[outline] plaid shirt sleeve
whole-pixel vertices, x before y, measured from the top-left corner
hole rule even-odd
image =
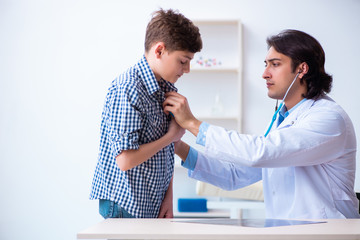
[[[107,129],[109,138],[111,145],[111,150],[114,156],[116,156],[120,154],[122,150],[137,149],[139,148],[139,132],[143,126],[140,113],[137,109],[138,102],[138,95],[136,91],[137,88],[129,82],[123,82],[118,85],[112,89],[109,93],[108,106],[107,105],[108,110]]]

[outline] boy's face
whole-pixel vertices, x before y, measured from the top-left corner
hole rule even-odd
[[[158,72],[154,74],[159,76],[156,77],[158,78],[159,77],[164,79],[165,80],[174,84],[184,73],[188,73],[190,70],[190,62],[193,58],[195,54],[187,51],[174,51],[170,52],[166,50],[164,50],[158,62],[157,71]]]

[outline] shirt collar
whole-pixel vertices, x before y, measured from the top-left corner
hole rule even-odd
[[[158,83],[160,87],[164,92],[175,91],[177,92],[177,88],[174,85],[174,84],[163,79],[160,79],[160,81],[158,81]]]
[[[177,91],[177,88],[171,83],[167,81],[162,79],[159,81],[156,80],[155,76],[146,59],[145,55],[144,54],[140,61],[136,64],[138,71],[139,69],[140,76],[143,81],[146,88],[149,94],[151,95],[158,91],[160,89],[165,92],[172,91]]]
[[[308,99],[304,98],[288,111],[285,105],[282,108],[279,112],[279,116],[280,115],[284,118],[285,118],[290,114],[297,108],[305,101]]]

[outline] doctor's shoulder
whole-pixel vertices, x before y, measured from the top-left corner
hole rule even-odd
[[[315,130],[323,131],[327,132],[329,131],[334,133],[337,132],[354,132],[353,127],[351,120],[345,110],[331,98],[327,95],[316,100],[312,100],[313,102],[309,108],[303,112],[302,117],[305,121],[306,125]]]
[[[328,96],[324,96],[318,100],[314,101],[314,110],[318,110],[323,109],[328,111],[330,116],[331,114],[340,115],[344,120],[348,120],[347,119],[351,121],[347,113],[346,112],[338,103]]]

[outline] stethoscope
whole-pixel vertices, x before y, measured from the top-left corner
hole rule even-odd
[[[290,85],[287,90],[279,106],[276,110],[272,118],[272,120],[264,136],[266,137],[269,133],[277,117],[277,115],[284,105],[284,102],[289,91],[296,80],[298,76],[301,72],[299,71]]]

